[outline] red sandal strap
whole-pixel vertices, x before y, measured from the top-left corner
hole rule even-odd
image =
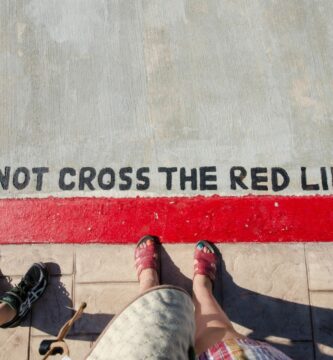
[[[194,266],[194,275],[198,274],[208,276],[213,283],[216,277],[216,273],[217,255],[214,253],[206,253],[196,247],[195,249],[194,258],[197,262]]]
[[[139,278],[140,275],[143,270],[148,268],[155,269],[158,273],[159,271],[159,258],[157,246],[158,246],[154,241],[154,243],[141,248],[142,247],[137,247],[135,250],[135,263],[137,271],[137,277]]]

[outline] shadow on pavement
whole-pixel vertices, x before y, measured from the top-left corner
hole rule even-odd
[[[299,350],[303,343],[307,348],[306,353],[314,358],[314,351],[321,360],[332,359],[332,356],[321,354],[319,350],[312,347],[312,314],[315,314],[320,331],[316,336],[316,342],[329,347],[333,346],[333,310],[319,307],[303,305],[261,294],[239,286],[234,282],[232,277],[227,271],[219,250],[216,248],[220,260],[214,294],[219,303],[233,322],[251,330],[249,337],[262,341],[268,337],[278,337],[291,340],[289,344],[273,344],[290,356],[295,359],[300,359]],[[33,308],[31,324],[28,318],[21,326],[32,326],[32,336],[48,337],[56,336],[63,325],[73,314],[73,304],[69,291],[60,276],[51,276],[49,287],[43,296]],[[67,338],[71,339],[81,335],[89,335],[86,341],[94,341],[107,325],[114,315],[105,313],[92,314],[85,312]],[[183,287],[191,294],[192,280],[185,276],[162,247],[163,271],[161,276],[163,284],[167,283]],[[5,291],[9,290],[13,285],[10,278],[2,277],[0,295]],[[55,274],[60,274],[60,268],[58,264],[48,262],[47,267]]]
[[[268,337],[277,337],[291,340],[286,344],[271,343],[278,348],[294,359],[310,360],[315,358],[315,351],[319,360],[333,360],[332,356],[321,354],[319,348],[315,349],[313,345],[312,312],[315,316],[320,332],[316,334],[316,342],[329,347],[333,347],[333,310],[329,309],[295,303],[290,301],[284,300],[261,294],[251,290],[238,286],[233,280],[232,276],[228,272],[219,249],[213,245],[219,257],[219,265],[217,275],[217,279],[215,283],[214,294],[221,307],[223,308],[232,322],[251,330],[249,337],[253,339],[269,342]],[[162,279],[166,282],[183,287],[191,294],[192,280],[185,276],[164,249],[162,249],[163,268],[167,269],[167,273],[162,274]]]
[[[62,326],[74,315],[73,302],[67,284],[63,282],[61,275],[51,275],[49,278],[49,284],[43,296],[33,305],[31,313],[31,321],[29,316],[24,320],[20,326],[31,326],[32,336],[40,336],[41,340],[44,338],[56,337]],[[66,339],[74,339],[80,336],[80,340],[95,341],[99,335],[113,317],[115,315],[103,313],[93,314],[84,312],[82,316],[74,325]],[[1,283],[0,284],[0,295],[9,290],[15,285],[10,277],[6,277],[0,272]],[[55,263],[45,263],[48,269],[51,274],[61,274],[59,265]]]
[[[228,272],[219,249],[215,248],[219,256],[220,264],[218,271],[218,280],[214,293],[219,303],[233,322],[238,324],[251,330],[249,337],[254,339],[261,340],[267,339],[267,337],[279,337],[291,340],[289,344],[272,344],[293,358],[304,359],[307,357],[299,357],[299,348],[307,346],[309,347],[313,339],[313,318],[315,318],[317,323],[316,344],[312,345],[312,349],[306,351],[307,354],[312,353],[313,358],[324,360],[332,359],[332,356],[321,354],[317,347],[318,342],[329,347],[333,347],[333,310],[331,309],[305,305],[261,294],[239,286],[234,282],[232,277]]]

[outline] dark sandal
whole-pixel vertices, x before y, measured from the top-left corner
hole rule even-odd
[[[140,275],[143,270],[148,268],[153,269],[157,271],[158,277],[160,277],[160,243],[158,238],[148,235],[146,235],[139,240],[136,247],[135,252],[135,263],[137,274],[139,280]],[[141,248],[140,245],[148,240],[152,240],[152,244],[148,245],[145,247]]]
[[[194,260],[197,260],[196,264],[194,264],[194,276],[198,274],[208,276],[211,281],[213,285],[216,278],[217,267],[218,257],[214,249],[208,241],[202,240],[196,244],[195,249],[194,256]],[[210,250],[210,253],[205,253],[202,249],[205,247]],[[201,250],[197,247],[202,244]]]

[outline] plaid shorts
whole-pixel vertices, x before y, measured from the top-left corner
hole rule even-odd
[[[247,338],[243,339],[230,339],[223,341],[217,343],[199,356],[197,360],[292,360],[280,351],[276,349],[269,344],[263,342],[257,341],[250,339]]]

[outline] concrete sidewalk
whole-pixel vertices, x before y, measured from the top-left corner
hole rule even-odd
[[[223,293],[223,305],[227,313],[239,331],[256,339],[265,340],[274,344],[294,359],[333,359],[333,243],[294,244],[255,244],[218,244],[223,257],[221,278],[216,288],[218,299]],[[16,283],[33,262],[40,261],[47,263],[51,273],[50,285],[42,299],[35,305],[31,315],[21,327],[8,330],[0,330],[0,359],[39,359],[38,346],[42,339],[54,336],[63,324],[71,315],[71,306],[77,308],[82,301],[87,302],[88,306],[83,317],[76,325],[68,342],[70,347],[72,359],[82,359],[98,336],[113,316],[130,300],[138,293],[138,285],[135,274],[133,260],[134,245],[2,245],[0,249],[0,293],[9,288],[12,283]],[[162,254],[162,283],[178,284],[190,291],[193,266],[193,245],[165,245]]]

